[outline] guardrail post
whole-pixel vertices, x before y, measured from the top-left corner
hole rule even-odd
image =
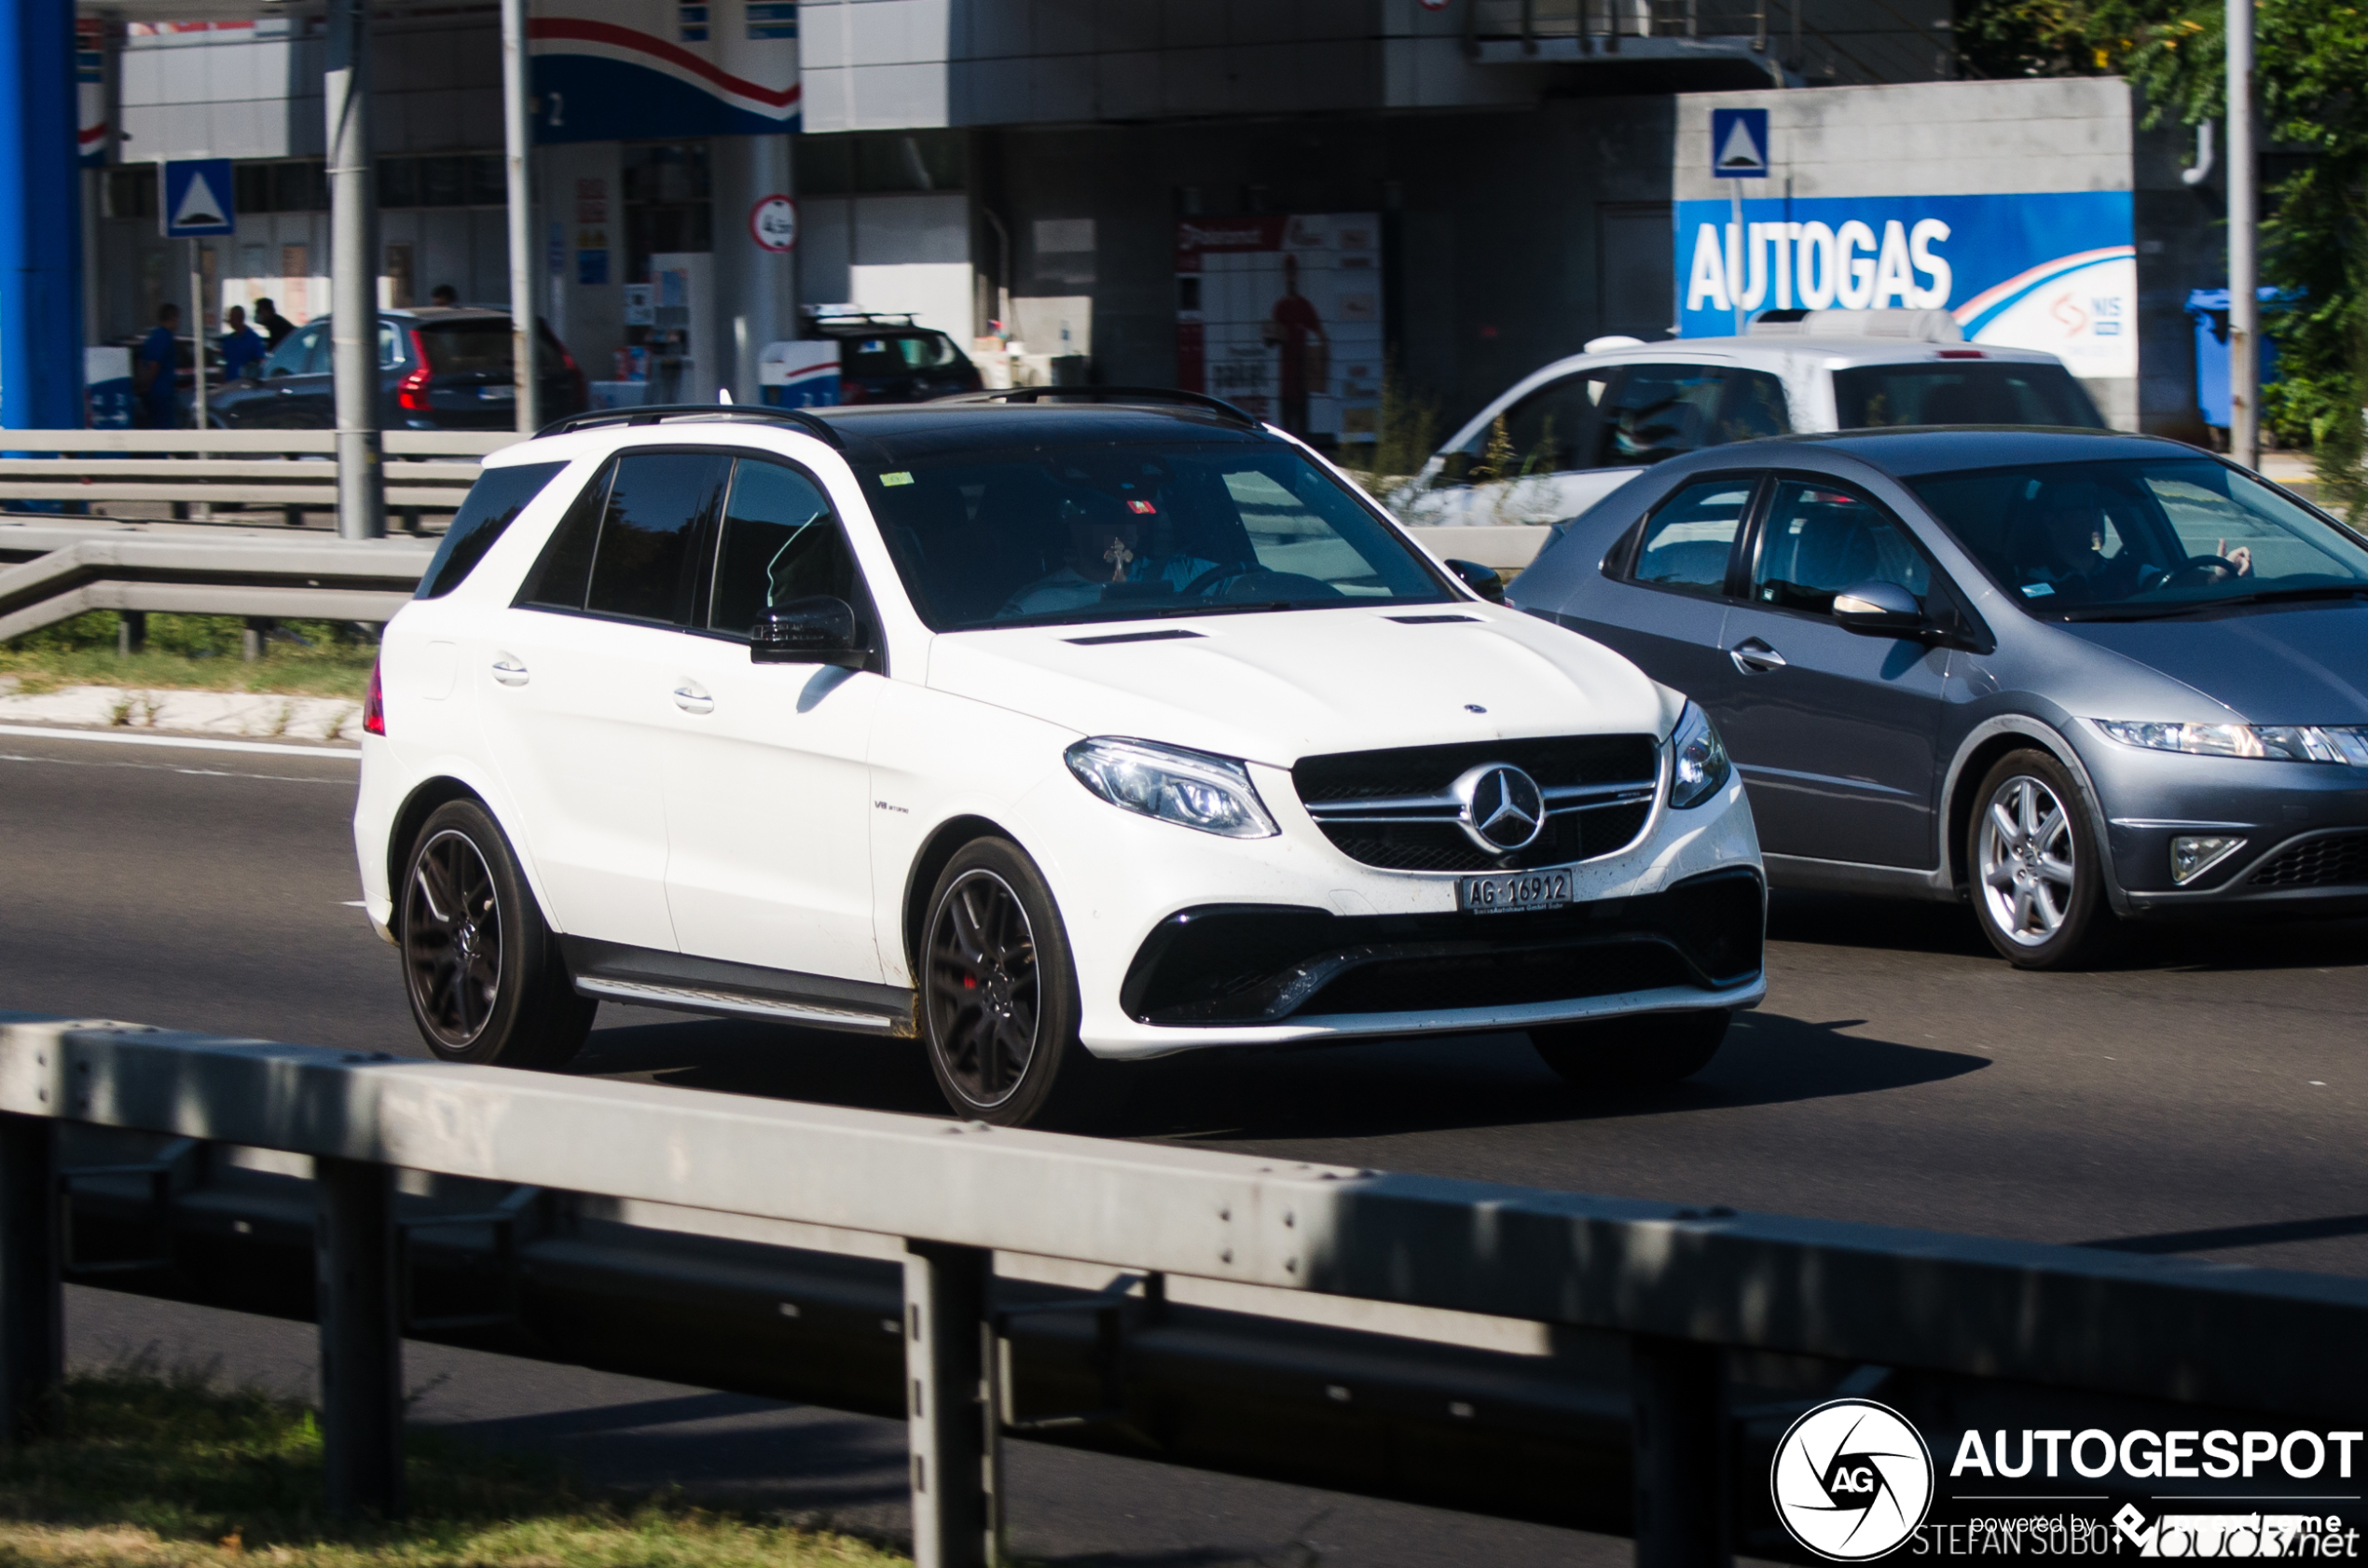
[[[985,1568],[998,1559],[987,1469],[995,1412],[983,1397],[987,1365],[988,1296],[993,1268],[991,1250],[908,1240],[903,1270],[912,1501],[916,1568]]]
[[[57,1169],[57,1123],[46,1117],[0,1113],[0,1414],[6,1415],[0,1439],[15,1445],[51,1430],[62,1375],[62,1301],[59,1263],[61,1203]]]
[[[404,1507],[403,1414],[392,1172],[387,1166],[321,1156],[314,1161],[317,1199],[316,1281],[327,1502],[334,1514],[370,1512],[392,1519]]]
[[[1731,1561],[1725,1443],[1725,1384],[1722,1354],[1716,1346],[1638,1334],[1630,1342],[1633,1431],[1635,1563],[1638,1568],[1726,1568]]]

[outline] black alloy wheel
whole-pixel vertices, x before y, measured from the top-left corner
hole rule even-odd
[[[998,1107],[1015,1093],[1037,1052],[1041,1011],[1035,936],[1017,894],[994,872],[982,868],[964,873],[941,897],[929,945],[929,992],[933,1040],[938,1042],[945,1071],[971,1107]]]
[[[920,1023],[933,1075],[956,1115],[1004,1126],[1038,1125],[1086,1131],[1114,1112],[1123,1087],[1124,1070],[1095,1060],[1078,1038],[1081,1007],[1073,959],[1051,889],[1034,862],[1010,840],[986,836],[961,846],[941,873],[927,908],[915,966],[921,989]]]
[[[476,1043],[493,1016],[499,994],[503,961],[503,915],[493,875],[475,844],[458,828],[447,828],[422,843],[415,853],[402,916],[403,948],[418,1019],[433,1044],[451,1053],[464,1053]]]
[[[430,815],[415,837],[394,893],[395,929],[414,1022],[433,1054],[447,1061],[533,1069],[560,1067],[578,1052],[589,1031],[598,1001],[576,994],[558,944],[501,830],[479,802],[449,801]]]

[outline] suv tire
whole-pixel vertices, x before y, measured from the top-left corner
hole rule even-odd
[[[412,1015],[431,1052],[444,1061],[537,1069],[562,1067],[580,1050],[590,1029],[598,1000],[577,995],[556,941],[520,872],[505,836],[482,805],[472,800],[455,800],[437,808],[420,828],[406,856],[394,901],[397,934]]]
[[[1732,1015],[1724,1008],[1650,1013],[1537,1027],[1529,1031],[1533,1046],[1549,1067],[1571,1083],[1587,1088],[1646,1088],[1674,1084],[1704,1068],[1719,1050]]]
[[[1978,786],[1968,828],[1964,860],[1976,918],[1991,945],[2016,968],[2064,970],[2095,959],[2115,924],[2102,893],[2103,870],[2085,795],[2070,772],[2051,752],[2031,749],[2012,752],[1996,763]]]
[[[1121,1069],[1095,1060],[1079,1039],[1080,993],[1065,929],[1048,887],[1031,859],[1008,840],[986,836],[958,849],[938,877],[922,924],[919,962],[921,1032],[937,1084],[958,1117],[1005,1126],[1038,1125],[1084,1131],[1114,1110]]]

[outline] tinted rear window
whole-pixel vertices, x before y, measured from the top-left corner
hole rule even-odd
[[[513,364],[510,323],[506,321],[478,320],[430,325],[418,329],[432,372],[440,375],[476,371],[509,371]]]
[[[1926,363],[1857,367],[1834,372],[1838,429],[1947,425],[2021,425],[2109,429],[2084,388],[2061,365],[2000,362],[1938,361]]]
[[[510,465],[486,469],[473,485],[422,578],[416,597],[426,599],[445,596],[459,585],[527,505],[568,464],[562,461]]]
[[[961,362],[964,357],[945,334],[931,332],[922,335],[850,338],[841,341],[843,374],[863,378],[899,377],[950,366]]]

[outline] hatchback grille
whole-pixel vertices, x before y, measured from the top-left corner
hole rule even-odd
[[[2252,874],[2251,881],[2256,887],[2304,887],[2368,884],[2368,832],[2352,832],[2320,837],[2291,846],[2266,860]]]
[[[1303,758],[1292,770],[1299,796],[1332,845],[1360,862],[1386,869],[1438,872],[1481,872],[1563,864],[1614,854],[1635,841],[1650,818],[1659,768],[1658,744],[1651,736],[1627,735],[1506,740]],[[1454,780],[1475,765],[1504,763],[1525,771],[1547,793],[1549,817],[1536,842],[1515,853],[1490,853],[1474,843],[1455,819]],[[1414,818],[1382,822],[1366,818],[1376,812]]]

